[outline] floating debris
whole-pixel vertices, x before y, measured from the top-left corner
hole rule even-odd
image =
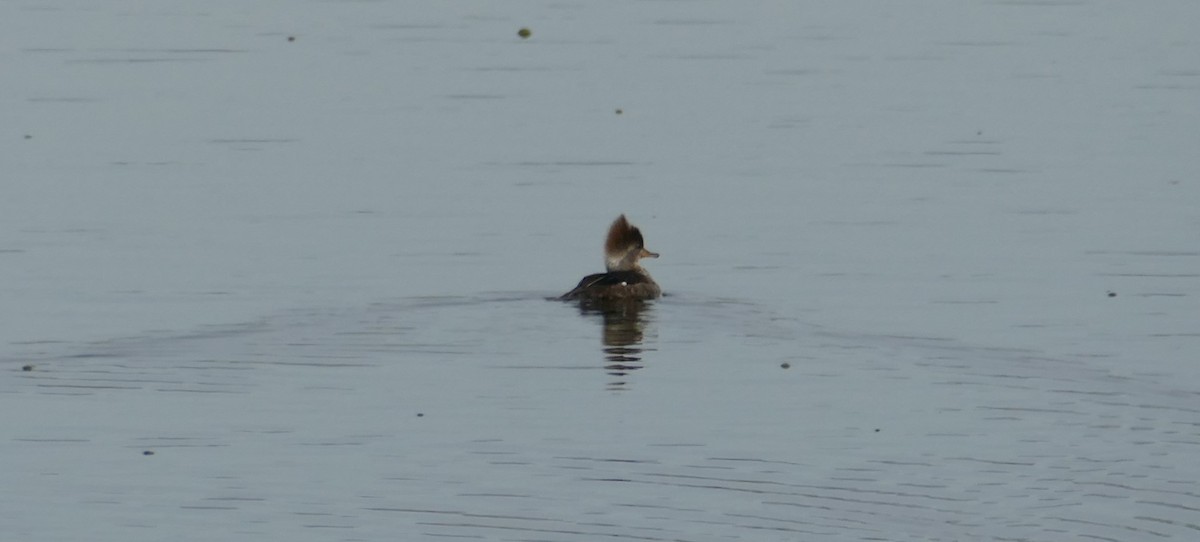
[[[518,36],[523,39],[528,39],[532,34],[531,30],[526,27],[522,27],[524,28],[519,29],[517,33]]]

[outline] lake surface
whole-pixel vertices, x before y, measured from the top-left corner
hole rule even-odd
[[[11,2],[0,7],[5,177],[0,213],[0,405],[5,410],[0,532],[19,540],[890,540],[1194,540],[1200,533],[1200,332],[1200,156],[1200,42],[1194,31],[1200,4],[1055,1],[722,3],[565,1],[520,3],[274,2]],[[603,314],[549,299],[600,269],[603,234],[625,212],[661,257],[646,264],[668,295],[637,310]]]

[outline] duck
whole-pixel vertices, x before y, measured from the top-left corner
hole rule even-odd
[[[662,290],[649,273],[638,261],[644,258],[658,258],[660,254],[646,250],[643,236],[638,228],[629,223],[625,215],[622,214],[610,225],[604,246],[606,272],[585,276],[576,287],[562,295],[557,299],[585,302],[590,304],[656,299],[662,295]]]

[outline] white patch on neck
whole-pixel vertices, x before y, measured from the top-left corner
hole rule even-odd
[[[610,272],[615,271],[625,271],[634,270],[637,266],[636,257],[629,251],[619,254],[607,254],[605,259],[606,265],[606,270]]]

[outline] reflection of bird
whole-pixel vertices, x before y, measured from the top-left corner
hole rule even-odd
[[[642,258],[658,258],[658,254],[645,249],[642,235],[639,229],[631,225],[622,213],[611,225],[605,243],[605,258],[607,272],[585,276],[575,288],[559,297],[563,300],[579,300],[584,302],[597,303],[620,301],[654,299],[661,295],[661,289],[648,272],[637,262]]]
[[[606,306],[598,310],[603,318],[602,341],[605,346],[604,350],[609,361],[620,362],[636,362],[641,360],[643,333],[644,326],[643,313],[646,309],[646,304],[639,300],[632,300],[610,306]]]
[[[602,337],[604,357],[606,361],[604,367],[608,374],[621,379],[609,383],[609,389],[624,389],[628,383],[623,379],[631,372],[644,367],[643,355],[646,350],[642,345],[644,338],[644,330],[652,305],[640,299],[624,299],[622,300],[591,304],[581,302],[581,310],[585,313],[599,313],[603,318]]]

